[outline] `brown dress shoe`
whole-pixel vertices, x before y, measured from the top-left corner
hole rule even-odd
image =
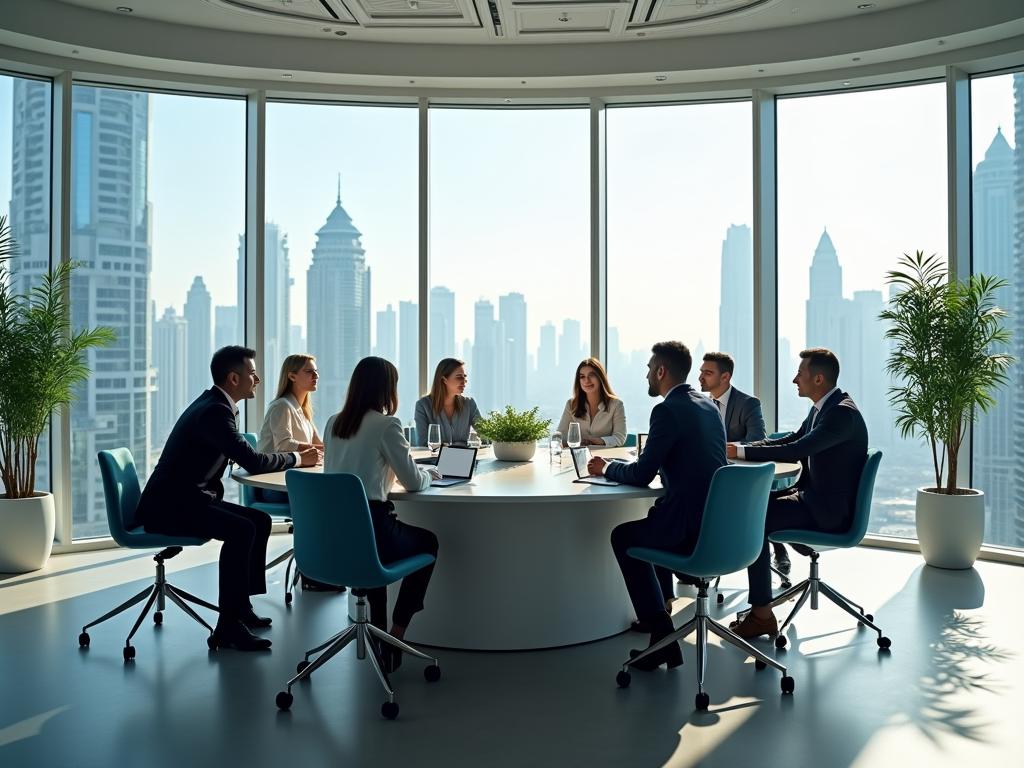
[[[767,618],[758,618],[751,610],[739,623],[734,626],[730,625],[730,629],[738,636],[745,639],[751,639],[759,637],[763,635],[774,635],[778,633],[778,623],[773,613]]]

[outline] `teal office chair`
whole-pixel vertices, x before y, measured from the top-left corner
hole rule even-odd
[[[292,525],[290,504],[258,501],[255,494],[256,489],[252,486],[239,483],[241,505],[264,512],[272,517],[284,518],[284,522],[289,523],[289,533],[293,532]],[[292,593],[299,581],[300,575],[296,568],[293,574],[294,558],[294,549],[289,549],[267,564],[265,570],[268,571],[287,561],[286,571],[284,580],[285,604],[290,605],[293,597]],[[242,434],[253,449],[257,449],[257,436],[253,433],[247,432]]]
[[[719,574],[740,571],[755,561],[763,548],[766,508],[774,472],[771,463],[753,466],[729,465],[719,468],[714,474],[705,505],[701,528],[692,554],[685,555],[649,548],[630,548],[627,554],[637,559],[697,577],[699,581],[694,617],[670,635],[625,663],[615,679],[620,687],[628,687],[631,680],[628,667],[675,641],[682,640],[696,630],[697,674],[698,692],[694,700],[697,710],[707,710],[710,700],[704,689],[708,630],[753,657],[758,670],[770,665],[782,672],[781,687],[783,693],[793,694],[795,684],[785,668],[708,615],[708,590],[710,581]]]
[[[819,593],[823,595],[856,619],[859,625],[866,625],[878,633],[877,644],[880,650],[888,650],[892,643],[873,622],[874,616],[865,613],[863,608],[842,595],[820,580],[818,561],[820,551],[827,549],[856,547],[861,542],[865,535],[869,521],[874,484],[882,455],[881,451],[873,449],[868,452],[858,487],[853,520],[850,531],[843,533],[828,533],[794,529],[777,531],[769,536],[770,541],[802,546],[811,559],[809,577],[777,597],[771,605],[775,607],[799,595],[798,602],[780,627],[775,642],[777,648],[784,648],[788,642],[784,632],[810,597],[811,610],[817,610]]]
[[[629,448],[636,447],[637,441],[637,437],[635,433],[628,433],[624,442],[623,447]]]
[[[117,615],[147,598],[146,604],[127,637],[123,654],[125,662],[135,659],[136,651],[130,642],[146,616],[155,605],[154,624],[162,624],[165,600],[169,599],[210,632],[208,644],[212,651],[217,647],[213,639],[213,628],[188,605],[187,601],[217,612],[217,607],[167,582],[164,562],[180,553],[184,546],[198,546],[206,543],[209,539],[148,533],[136,522],[136,511],[141,492],[136,469],[131,452],[126,448],[116,448],[109,451],[99,451],[98,458],[102,479],[108,524],[112,537],[119,546],[134,549],[165,548],[154,556],[156,567],[155,581],[129,600],[84,627],[79,637],[79,645],[85,649],[91,644],[88,629]]]
[[[388,699],[381,707],[382,715],[388,719],[396,718],[400,710],[373,637],[431,663],[424,671],[426,681],[439,681],[441,672],[436,660],[367,622],[367,589],[387,586],[434,562],[433,555],[421,554],[382,566],[379,559],[369,507],[361,480],[351,473],[314,474],[290,470],[285,474],[289,496],[294,506],[294,543],[296,559],[303,572],[312,578],[330,584],[347,584],[357,599],[355,623],[306,653],[297,666],[297,675],[287,682],[287,690],[277,694],[276,705],[286,711],[293,703],[292,686],[313,673],[355,639],[358,659],[369,657],[388,695]],[[321,655],[311,663],[310,657],[322,651]]]

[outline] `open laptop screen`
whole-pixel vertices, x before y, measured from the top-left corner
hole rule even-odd
[[[437,461],[436,468],[444,478],[451,478],[468,479],[472,477],[477,449],[448,446],[442,446]]]

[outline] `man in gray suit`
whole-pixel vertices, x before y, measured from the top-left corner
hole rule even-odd
[[[723,418],[728,442],[749,443],[764,440],[767,436],[759,399],[742,392],[731,385],[731,380],[735,367],[735,360],[726,352],[709,352],[704,355],[699,377],[701,390],[707,393],[718,406]],[[773,543],[775,566],[781,573],[789,575],[791,568],[791,563],[785,544]]]

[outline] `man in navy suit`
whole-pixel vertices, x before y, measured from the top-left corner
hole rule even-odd
[[[722,413],[728,442],[748,443],[764,440],[767,436],[759,399],[742,392],[730,384],[736,366],[732,356],[724,352],[709,352],[704,355],[699,378],[701,390],[708,393]],[[785,544],[773,543],[775,566],[782,574],[789,575],[791,568],[791,563]]]
[[[864,420],[852,399],[837,386],[840,368],[838,358],[830,350],[819,348],[800,352],[801,362],[794,380],[800,396],[812,400],[813,406],[801,429],[783,438],[762,441],[744,446],[730,443],[727,448],[729,457],[760,461],[801,462],[802,469],[799,479],[793,487],[772,494],[767,510],[765,542],[760,556],[748,569],[750,613],[732,629],[741,637],[748,638],[777,633],[778,625],[770,605],[772,597],[767,535],[780,530],[799,529],[832,532],[847,531],[852,523],[857,490],[867,454],[868,436]]]
[[[715,404],[685,383],[692,364],[690,352],[683,343],[672,341],[654,344],[647,374],[650,396],[665,398],[652,411],[648,438],[644,450],[635,463],[609,462],[600,457],[593,458],[588,467],[591,474],[603,474],[614,481],[637,486],[648,486],[659,472],[666,492],[649,511],[645,519],[621,524],[612,531],[611,543],[638,619],[650,628],[652,646],[675,629],[664,602],[665,597],[662,587],[667,571],[627,555],[629,547],[654,547],[688,554],[692,552],[699,534],[707,495],[715,471],[726,463],[726,443],[723,423]],[[644,659],[636,668],[651,670],[663,664],[674,667],[682,663],[682,653],[677,642]]]
[[[220,558],[219,593],[220,615],[214,636],[218,646],[248,651],[270,648],[271,641],[251,635],[250,628],[268,626],[272,620],[255,615],[249,597],[266,592],[264,565],[272,521],[267,514],[224,501],[221,478],[230,459],[252,474],[277,471],[296,466],[314,466],[319,456],[314,446],[303,446],[295,453],[260,454],[254,451],[237,428],[237,401],[253,397],[260,381],[254,366],[255,351],[234,345],[216,351],[210,365],[215,386],[198,397],[179,418],[166,441],[160,458],[141,495],[136,516],[148,532],[223,540]]]

